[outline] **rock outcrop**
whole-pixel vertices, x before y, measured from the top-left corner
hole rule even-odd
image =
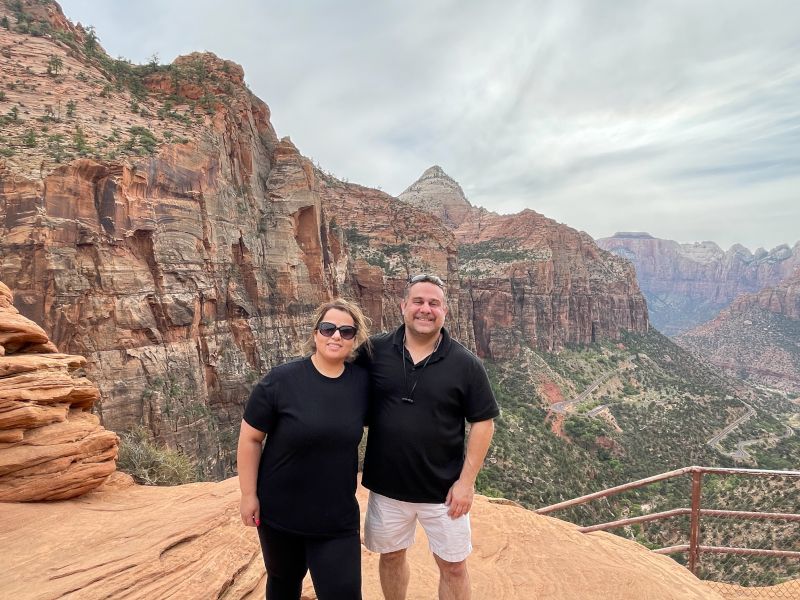
[[[729,374],[763,385],[795,393],[800,393],[800,309],[800,267],[795,272],[775,286],[766,288],[756,293],[740,295],[714,319],[677,337],[675,342],[720,367]]]
[[[425,171],[419,179],[398,196],[403,201],[428,211],[440,218],[444,224],[453,229],[457,228],[471,215],[475,208],[468,201],[460,185],[448,175],[444,171],[440,166],[434,165]]]
[[[78,598],[84,600],[121,597],[150,600],[202,598],[249,599],[263,598],[265,575],[255,530],[243,527],[238,512],[238,480],[231,479],[218,483],[203,483],[167,488],[150,488],[117,483],[76,501],[48,504],[6,505],[0,513],[0,543],[4,550],[4,565],[10,575],[0,579],[0,597],[17,599]],[[631,541],[605,533],[580,534],[574,525],[511,506],[492,502],[479,495],[471,512],[475,549],[469,559],[474,597],[513,600],[544,598],[551,600],[640,600],[646,597],[661,600],[722,600],[720,596],[671,559],[653,553]],[[421,529],[410,552],[411,576],[409,598],[435,598],[438,572]],[[378,556],[362,549],[364,600],[381,599],[378,577]],[[303,591],[303,599],[317,598],[308,578]],[[366,492],[360,487],[358,497],[364,513]]]
[[[509,219],[459,205],[460,187],[435,169],[426,184],[449,194],[447,219],[470,233],[447,229],[437,216],[379,191],[340,181],[315,167],[287,138],[279,139],[271,125],[269,108],[246,88],[242,67],[207,53],[179,57],[170,65],[135,65],[106,56],[92,30],[70,24],[54,2],[23,1],[0,6],[12,26],[0,29],[6,86],[4,132],[12,148],[0,158],[0,277],[14,286],[18,311],[41,325],[61,350],[87,357],[86,373],[101,389],[96,411],[105,426],[121,433],[143,423],[160,442],[179,448],[196,458],[203,477],[220,478],[233,472],[233,450],[244,403],[254,382],[269,368],[300,353],[314,306],[335,295],[351,296],[364,305],[377,330],[392,328],[399,322],[398,300],[409,274],[433,270],[447,280],[451,299],[449,324],[457,338],[484,356],[513,356],[520,343],[553,349],[648,326],[644,303],[627,264],[597,249],[587,237],[531,212]],[[521,259],[481,255],[498,243],[511,245]]]
[[[675,336],[713,318],[739,294],[756,292],[765,287],[774,286],[800,265],[800,241],[793,247],[781,245],[768,252],[760,248],[753,253],[737,243],[725,252],[715,242],[701,242],[690,244],[680,244],[674,241],[655,238],[646,233],[627,232],[616,234],[612,237],[596,240],[599,246],[631,261],[635,267],[640,286],[645,295],[653,325],[668,336]]]
[[[3,74],[23,83],[8,91],[5,106],[24,106],[8,134],[19,140],[36,122],[47,119],[50,137],[16,145],[16,153],[0,165],[0,277],[14,286],[19,312],[42,324],[61,349],[88,357],[87,373],[100,387],[98,414],[106,426],[120,432],[142,423],[160,440],[194,455],[206,476],[219,477],[229,471],[243,403],[253,382],[270,366],[297,354],[313,307],[333,293],[335,277],[324,266],[320,239],[321,203],[313,189],[314,169],[287,140],[279,141],[269,122],[269,109],[244,86],[242,67],[206,53],[177,58],[173,65],[139,68],[111,59],[76,36],[83,30],[70,26],[40,37],[0,28],[0,44],[11,49]],[[41,98],[76,98],[77,105],[68,117],[65,106],[44,108]],[[49,55],[63,63],[57,76],[46,73]],[[35,15],[40,3],[22,2],[24,14]],[[0,11],[15,20],[4,3]],[[81,144],[73,143],[80,129]]]
[[[99,396],[99,389],[79,373],[86,362],[83,357],[60,353],[40,327],[17,312],[12,303],[12,294],[8,287],[0,281],[0,502],[52,500],[73,498],[96,488],[115,470],[118,442],[117,435],[101,427],[98,418],[88,411]]]
[[[425,171],[421,178],[400,195],[400,199],[431,212],[451,228],[458,244],[461,320],[471,325],[477,350],[480,355],[496,358],[511,358],[517,355],[521,344],[548,351],[558,350],[569,343],[585,344],[600,339],[617,339],[622,331],[646,332],[648,325],[647,307],[630,264],[597,247],[589,236],[531,210],[512,215],[501,215],[471,206],[458,185],[437,165]]]

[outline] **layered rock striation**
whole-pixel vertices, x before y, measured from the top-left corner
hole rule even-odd
[[[800,394],[800,305],[800,267],[776,286],[763,289],[756,293],[740,295],[714,319],[678,336],[676,340],[679,344],[717,365],[729,374],[777,389]]]
[[[87,356],[86,371],[101,389],[96,411],[106,426],[120,432],[142,423],[160,440],[196,456],[202,476],[219,478],[233,470],[232,454],[244,403],[254,382],[272,366],[300,354],[314,307],[335,295],[353,296],[364,304],[378,329],[398,324],[397,295],[409,271],[421,268],[447,273],[456,270],[453,238],[438,221],[420,209],[398,216],[389,195],[340,182],[316,169],[287,138],[279,140],[270,124],[268,107],[247,89],[240,66],[207,53],[176,58],[173,64],[136,66],[107,57],[91,32],[66,21],[57,6],[28,0],[12,7],[0,4],[0,13],[19,25],[0,29],[0,45],[9,49],[3,79],[16,82],[2,105],[16,109],[6,123],[13,153],[0,159],[0,277],[14,285],[19,312],[40,323],[62,350]],[[74,99],[75,105],[43,104],[42,98]],[[45,34],[31,35],[31,26]]]
[[[217,483],[201,483],[169,488],[154,488],[116,483],[79,500],[52,504],[7,505],[0,512],[0,542],[5,552],[5,566],[13,576],[0,579],[0,597],[16,599],[78,597],[85,600],[122,597],[145,600],[206,598],[255,599],[264,597],[265,574],[256,531],[240,524],[238,482],[235,478]],[[605,533],[582,534],[571,524],[477,496],[471,512],[475,548],[469,560],[474,597],[502,600],[549,599],[553,600],[598,599],[721,600],[721,596],[670,558],[656,554],[631,541]],[[421,529],[409,553],[410,570],[409,598],[432,598],[437,596],[438,572]],[[362,549],[364,599],[382,599],[378,577],[378,555]],[[309,577],[303,586],[303,599],[317,598]],[[367,493],[359,487],[358,499],[364,514]]]
[[[373,189],[339,181],[313,165],[288,138],[279,139],[271,125],[269,107],[246,88],[242,67],[204,52],[177,58],[171,65],[135,65],[106,56],[92,31],[70,24],[56,4],[25,0],[0,7],[12,26],[0,29],[0,43],[7,55],[2,76],[7,85],[3,131],[12,150],[0,159],[0,277],[14,286],[19,313],[39,323],[61,350],[87,357],[86,372],[101,390],[96,412],[105,426],[120,433],[143,423],[157,439],[196,457],[201,476],[219,478],[233,471],[233,453],[243,406],[253,384],[271,367],[301,353],[315,305],[336,295],[351,296],[364,305],[377,330],[393,328],[400,322],[398,303],[408,276],[426,270],[446,278],[451,298],[449,324],[455,336],[483,356],[511,357],[522,343],[550,349],[648,327],[645,306],[628,264],[599,250],[588,237],[532,212],[505,218],[468,205],[458,184],[434,167],[413,191],[423,201],[418,207]],[[437,215],[421,204],[438,197],[446,213]]]
[[[725,252],[715,242],[701,242],[690,244],[680,244],[674,241],[655,238],[649,234],[638,232],[622,232],[612,237],[596,240],[599,246],[634,263],[641,288],[646,297],[653,325],[667,335],[675,336],[713,318],[740,294],[757,292],[763,288],[775,285],[800,265],[800,241],[793,248],[783,244],[769,251],[760,248],[753,253],[737,243]]]
[[[98,388],[80,374],[86,362],[81,356],[61,354],[40,327],[17,312],[12,303],[12,294],[8,287],[0,281],[0,502],[68,499],[81,495],[99,486],[115,469],[118,445],[117,435],[101,427],[98,418],[88,411],[100,396]]]
[[[461,320],[471,325],[479,355],[496,358],[511,358],[517,355],[521,344],[547,351],[557,350],[570,343],[585,344],[600,339],[617,339],[622,331],[646,332],[648,325],[647,309],[633,270],[628,262],[600,249],[589,236],[531,210],[512,215],[501,215],[471,206],[458,185],[438,165],[429,169],[399,197],[403,201],[425,209],[437,216],[451,229],[458,245]]]

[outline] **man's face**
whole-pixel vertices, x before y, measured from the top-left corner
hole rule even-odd
[[[429,336],[438,333],[443,326],[447,309],[443,290],[438,286],[429,282],[420,282],[412,285],[407,291],[407,296],[401,303],[401,309],[406,327],[411,333],[423,336]]]

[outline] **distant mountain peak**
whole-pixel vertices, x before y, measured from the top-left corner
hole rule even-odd
[[[419,180],[434,178],[444,178],[455,181],[448,175],[447,175],[441,166],[437,165],[433,165],[426,170],[421,176]]]
[[[460,185],[438,165],[433,165],[424,171],[423,175],[398,196],[400,200],[421,208],[436,215],[448,226],[454,228],[461,224],[470,212],[474,209],[467,199]]]

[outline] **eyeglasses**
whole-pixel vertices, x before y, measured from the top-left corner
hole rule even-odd
[[[431,283],[443,289],[444,289],[445,285],[442,279],[435,275],[422,273],[412,277],[409,279],[406,287],[422,282],[426,282]]]
[[[323,337],[332,337],[336,331],[339,331],[341,338],[345,340],[352,340],[355,336],[357,332],[357,327],[350,325],[345,325],[337,326],[333,323],[323,321],[318,324],[317,330]]]

